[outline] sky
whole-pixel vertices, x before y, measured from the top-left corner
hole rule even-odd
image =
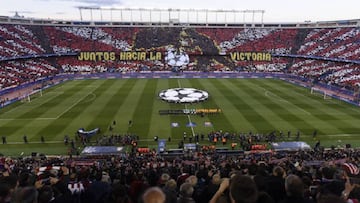
[[[180,1],[176,0],[0,0],[0,16],[14,16],[16,11],[21,16],[32,18],[54,19],[75,20],[81,20],[78,6],[87,6],[109,8],[123,8],[172,9],[207,9],[214,10],[218,9],[227,10],[265,10],[263,17],[261,14],[255,14],[254,17],[250,14],[243,15],[241,20],[257,22],[261,20],[264,22],[301,22],[310,21],[314,22],[321,21],[341,20],[360,19],[360,0],[265,0],[184,0]],[[100,14],[105,18],[111,19],[108,13],[93,13],[93,20],[100,19]],[[82,11],[82,16],[83,20],[91,20],[90,11]]]

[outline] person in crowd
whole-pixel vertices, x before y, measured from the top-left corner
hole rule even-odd
[[[279,202],[283,199],[285,198],[285,181],[284,177],[286,176],[286,173],[284,169],[280,166],[277,166],[273,168],[272,175],[268,177],[267,184],[266,183],[267,187],[266,192],[273,198],[275,202]]]
[[[171,179],[166,182],[164,188],[163,186],[163,190],[166,196],[166,203],[173,203],[177,201],[177,185],[175,180],[173,179]]]
[[[211,179],[211,180],[206,186],[202,194],[201,198],[203,201],[201,202],[206,203],[210,201],[210,200],[219,188],[221,181],[222,181],[221,178],[220,174],[214,174]]]
[[[218,190],[209,202],[210,203],[215,203],[219,201],[223,202],[225,198],[226,200],[226,196],[228,196],[230,200],[231,203],[257,203],[258,199],[258,191],[255,183],[252,178],[248,176],[239,174],[236,174],[231,177],[231,179],[227,178],[223,179],[223,180]],[[226,193],[226,191],[228,191],[228,195]]]
[[[156,187],[149,187],[142,196],[143,203],[165,203],[166,197],[164,193],[161,189],[162,188]]]
[[[18,203],[37,203],[38,201],[38,195],[39,193],[37,189],[33,186],[28,186],[20,188],[15,191],[13,201],[11,202]]]
[[[314,202],[308,199],[305,199],[304,194],[304,185],[301,179],[301,178],[296,175],[290,174],[292,175],[287,176],[285,180],[285,185],[286,195],[285,199],[280,202],[283,203],[312,203]]]
[[[177,203],[195,203],[195,201],[192,197],[194,190],[194,189],[191,183],[187,182],[184,182],[180,187],[179,192],[179,196],[177,200]]]
[[[118,182],[112,185],[112,189],[111,198],[109,202],[116,203],[132,203],[132,202],[128,194],[128,188],[122,183]]]
[[[4,173],[4,171],[1,178],[0,176],[0,202],[2,203],[6,203],[11,202],[12,198],[13,196],[14,198],[14,192],[17,188],[18,184],[18,177],[15,175],[11,175],[7,173],[9,172]]]
[[[46,203],[55,202],[54,193],[52,187],[48,185],[43,186],[41,189],[39,189],[38,203]]]
[[[347,201],[340,197],[336,195],[330,194],[328,195],[324,195],[318,198],[317,203],[347,203]]]
[[[311,196],[313,200],[328,195],[335,195],[344,199],[355,202],[360,198],[358,185],[359,165],[360,150],[343,148],[345,149],[328,149],[320,152],[312,150],[289,153],[279,152],[261,154],[247,153],[240,156],[231,154],[224,155],[207,151],[195,152],[191,154],[177,155],[170,159],[151,150],[140,156],[136,153],[126,153],[121,156],[104,156],[96,157],[96,162],[90,157],[83,158],[47,157],[40,159],[36,157],[21,157],[17,158],[5,157],[0,157],[0,198],[8,202],[15,202],[15,196],[23,187],[35,187],[38,191],[38,201],[46,202],[52,195],[52,202],[124,202],[128,203],[141,201],[144,191],[151,186],[157,186],[163,190],[166,202],[178,201],[177,197],[181,197],[182,201],[211,202],[234,202],[244,198],[253,201],[251,194],[257,197],[256,202],[267,203],[308,200]],[[230,194],[232,184],[236,176],[245,176],[251,179],[249,183],[242,179],[248,189],[237,186],[237,191],[249,190],[254,192]],[[313,195],[307,188],[318,188]],[[345,181],[345,168],[350,183]],[[306,183],[306,187],[296,178],[298,177]],[[185,183],[189,184],[189,187],[181,186]],[[301,196],[305,190],[307,195]],[[186,196],[192,191],[192,196]],[[51,186],[52,193],[47,186]],[[256,189],[252,189],[252,183]]]

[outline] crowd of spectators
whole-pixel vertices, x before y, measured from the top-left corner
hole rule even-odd
[[[166,55],[166,50],[170,47],[181,50],[189,55],[190,61],[182,70],[201,71],[230,71],[237,70],[261,72],[284,72],[311,78],[318,77],[322,82],[334,85],[345,86],[352,88],[359,86],[358,63],[344,63],[316,60],[294,59],[283,57],[272,57],[272,61],[246,61],[238,60],[234,61],[226,55],[233,52],[262,52],[274,54],[289,54],[351,60],[358,60],[360,52],[358,44],[360,37],[359,29],[350,27],[332,28],[309,28],[305,29],[295,28],[288,29],[280,28],[179,28],[99,27],[60,26],[16,25],[0,25],[0,60],[33,55],[73,53],[83,51],[108,51],[117,53],[125,51],[158,51]],[[81,61],[74,56],[70,57],[58,57],[54,60],[46,59],[33,59],[11,62],[1,62],[0,77],[2,88],[23,83],[41,77],[59,72],[78,73],[113,72],[126,72],[147,70],[154,71],[170,71],[174,69],[164,60],[147,60],[143,61],[133,60],[129,61],[109,60]],[[28,78],[24,78],[24,75],[32,75]]]
[[[154,149],[146,153],[134,152],[113,156],[79,157],[20,157],[16,158],[4,157],[0,159],[1,174],[0,179],[0,202],[124,202],[128,203],[135,202],[198,202],[223,202],[274,203],[297,202],[306,203],[339,202],[356,202],[360,199],[359,170],[358,166],[360,151],[356,149],[332,149],[317,151],[271,151],[251,153],[223,154],[214,152],[190,151],[174,156],[158,153]]]
[[[357,43],[360,38],[360,33],[359,29],[351,28],[336,28],[334,29],[312,29],[307,35],[298,50],[296,54],[311,56],[320,56],[330,58],[351,59],[356,60],[359,58],[360,48]],[[360,85],[359,81],[358,64],[350,63],[345,63],[314,60],[303,60],[297,59],[288,70],[292,73],[302,75],[311,78],[319,78],[325,83],[355,89]]]
[[[0,89],[8,87],[15,87],[21,84],[32,82],[38,79],[53,76],[59,73],[59,70],[57,69],[45,60],[40,59],[36,61],[14,61],[4,62],[1,64],[0,75]]]

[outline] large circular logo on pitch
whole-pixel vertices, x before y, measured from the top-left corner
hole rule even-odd
[[[208,94],[206,91],[200,90],[193,88],[174,88],[170,89],[164,90],[159,93],[159,97],[163,100],[168,102],[177,103],[191,103],[200,102],[205,100],[208,99]]]

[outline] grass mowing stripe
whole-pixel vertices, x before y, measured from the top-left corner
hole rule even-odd
[[[187,117],[183,115],[167,115],[170,116],[170,122],[173,123],[178,123],[179,125],[179,127],[172,127],[171,130],[171,134],[172,138],[176,140],[183,139],[183,134],[185,131],[187,135],[191,135],[192,131],[185,126],[188,121]],[[178,79],[172,78],[173,79],[168,79],[168,88],[178,88],[179,86]],[[184,109],[184,105],[180,104],[173,103],[169,103],[169,106],[171,110],[180,109]]]
[[[293,103],[300,108],[307,109],[307,111],[311,113],[311,117],[312,116],[325,123],[321,126],[314,126],[315,128],[313,129],[318,129],[319,134],[326,134],[329,132],[322,132],[324,131],[320,129],[325,127],[331,131],[331,132],[342,133],[346,133],[347,130],[341,130],[342,126],[348,126],[348,124],[347,124],[340,119],[339,118],[327,113],[326,111],[323,111],[324,107],[323,108],[324,103],[316,101],[316,103],[309,103],[313,100],[300,100],[302,102]],[[259,82],[268,89],[269,89],[277,95],[282,98],[286,100],[293,101],[299,100],[299,99],[292,94],[289,94],[293,91],[288,91],[284,92],[277,89],[276,87],[278,86],[278,82],[277,81],[274,88],[273,84],[272,86],[268,85],[263,82]],[[327,107],[324,109],[328,109]]]
[[[205,126],[204,123],[210,121],[209,119],[209,115],[205,114],[202,116],[199,114],[193,115],[191,114],[186,116],[188,117],[187,122],[191,121],[191,122],[196,124],[196,126],[193,126],[191,130],[193,130],[190,135],[194,134],[196,136],[201,137],[201,134],[205,136],[207,134],[214,131],[214,129],[213,125],[211,126]],[[197,79],[179,79],[179,84],[184,87],[189,87],[198,89],[203,90],[199,85],[192,83],[195,81],[197,81]],[[207,101],[205,101],[197,103],[193,103],[184,105],[188,109],[200,109],[207,108],[203,105],[210,101],[210,97]],[[193,142],[196,139],[192,139]]]
[[[145,135],[139,134],[141,139],[151,139],[155,135],[163,136],[158,132],[165,132],[163,139],[175,130],[170,127],[171,118],[174,122],[179,122],[181,126],[173,135],[173,139],[182,139],[182,133],[186,130],[190,136],[190,129],[185,126],[188,121],[185,116],[158,116],[158,109],[183,109],[185,105],[171,104],[156,99],[159,91],[169,86],[178,87],[177,81],[180,80],[183,87],[191,86],[210,92],[210,99],[204,103],[192,104],[189,108],[204,108],[208,105],[213,108],[212,103],[220,107],[228,121],[224,122],[231,125],[235,130],[259,132],[253,125],[264,130],[262,121],[258,122],[254,111],[258,111],[266,120],[271,114],[269,108],[282,116],[274,116],[271,124],[277,127],[282,125],[287,126],[288,122],[307,130],[310,135],[313,127],[297,119],[301,118],[315,126],[320,126],[326,135],[320,135],[321,143],[330,146],[340,140],[344,143],[350,143],[354,146],[359,146],[359,121],[360,109],[336,100],[324,100],[318,96],[311,95],[310,90],[277,80],[250,80],[245,79],[230,81],[232,79],[159,79],[156,84],[155,91],[152,96],[146,97],[147,103],[154,102],[148,106],[149,110],[147,114],[151,116],[145,125],[150,126]],[[55,92],[51,87],[49,91],[51,98],[56,94],[67,93],[58,99],[62,102],[57,105],[44,106],[44,114],[39,114],[33,121],[26,120],[15,122],[4,120],[0,124],[0,130],[9,123],[16,126],[20,129],[7,140],[13,144],[0,146],[1,151],[8,153],[7,149],[14,153],[18,150],[36,151],[57,154],[52,147],[57,148],[61,151],[63,144],[49,144],[52,140],[61,142],[65,133],[71,135],[80,127],[89,126],[93,119],[109,101],[102,98],[108,95],[112,96],[118,89],[114,88],[110,95],[111,86],[104,86],[101,91],[105,91],[104,95],[91,94],[94,84],[102,83],[106,80],[77,80],[61,84]],[[124,124],[126,124],[131,115],[136,125],[139,115],[135,115],[135,110],[144,98],[143,93],[147,91],[142,88],[150,83],[145,79],[144,80],[138,81],[126,97],[127,102],[123,102],[120,109],[119,103],[121,99],[115,104],[119,107],[113,110],[116,114],[116,118],[127,113]],[[15,118],[24,113],[37,107],[36,105],[47,102],[48,97],[39,97],[31,101],[37,101],[32,103],[22,103],[13,111],[0,111],[0,119],[10,115]],[[38,119],[42,117],[51,117],[51,115],[61,115],[60,112],[65,112],[61,118],[56,120],[62,127],[48,129],[44,135],[49,143],[43,144],[38,144],[40,132],[55,121]],[[192,116],[191,120],[199,124],[210,119],[216,129],[226,130],[221,120],[217,121],[218,115],[213,117],[206,117]],[[252,90],[253,97],[249,97],[247,92],[243,91],[243,82],[255,91],[259,85],[270,91],[267,96],[259,91],[254,94]],[[27,145],[12,143],[15,142],[22,143],[22,136],[24,132],[28,132],[35,136],[30,139],[31,144]],[[310,143],[316,142],[311,137],[302,135],[301,139]],[[212,129],[198,125],[194,128],[196,132]],[[250,110],[240,105],[242,101],[251,106]],[[318,117],[306,115],[305,110],[318,115]],[[335,128],[337,120],[341,120],[343,126]],[[291,113],[285,122],[282,117],[288,114],[287,110]],[[112,87],[119,81],[121,85],[125,84],[124,80],[116,80]],[[155,141],[145,142],[151,146],[156,146]],[[111,122],[110,114],[106,113],[109,118],[101,118]],[[177,141],[167,143],[176,147]],[[64,98],[69,93],[74,93],[72,97]],[[304,111],[297,108],[294,104],[301,106]],[[236,95],[223,96],[229,92]],[[134,87],[140,94],[134,94]],[[77,111],[79,105],[85,106]],[[80,115],[76,116],[70,113],[74,112]],[[242,118],[244,113],[248,119]],[[293,118],[292,114],[294,114],[299,118]],[[144,114],[140,114],[140,121],[142,118]],[[136,97],[136,99],[129,99],[129,97]],[[287,106],[286,111],[281,109]],[[112,116],[114,113],[107,110]],[[78,89],[72,88],[79,85]],[[136,126],[142,130],[142,126]],[[86,95],[87,90],[91,93]],[[15,150],[14,146],[20,148]],[[83,100],[81,95],[85,95]],[[316,113],[317,109],[321,111]],[[66,123],[62,124],[65,119]],[[218,87],[220,82],[220,90]]]
[[[161,115],[159,114],[159,110],[166,110],[170,109],[169,104],[169,103],[164,101],[159,98],[158,94],[159,92],[168,88],[168,80],[166,79],[158,79],[156,90],[156,95],[154,95],[154,100],[151,120],[157,122],[151,122],[150,128],[149,131],[150,131],[152,136],[158,136],[160,140],[161,139],[166,139],[170,138],[170,140],[172,140],[171,127],[170,123],[171,123],[169,115]],[[151,141],[153,145],[155,142]],[[171,141],[167,143],[168,144],[172,143],[171,142]]]
[[[62,101],[58,98],[65,98],[67,94],[64,91],[59,94],[49,97],[52,99],[48,99],[48,97],[44,95],[43,97],[38,97],[30,102],[21,103],[22,105],[15,108],[13,108],[17,110],[16,115],[9,117],[14,117],[13,120],[20,119],[26,119],[37,118],[39,117],[46,112],[44,109],[46,110],[50,107],[52,106],[53,103]],[[34,106],[31,104],[35,101],[39,101],[43,102],[38,105]],[[7,117],[6,115],[2,115],[2,117]],[[50,104],[52,104],[51,105],[47,105]]]
[[[90,130],[94,128],[100,126],[90,127],[89,126],[90,121],[98,116],[96,115],[99,114],[107,101],[108,101],[108,98],[112,96],[118,89],[122,87],[126,80],[116,80],[112,85],[108,86],[102,95],[97,95],[93,92],[91,93],[90,91],[90,94],[86,101],[81,101],[81,104],[87,104],[86,108],[83,110],[81,114],[72,120],[72,122],[65,126],[67,127],[63,129],[63,134],[58,134],[56,138],[58,140],[63,138],[64,134],[73,134],[73,132],[75,132],[81,127],[85,128],[86,130]],[[101,129],[102,134],[106,133],[107,127],[106,125],[105,128],[106,129],[102,128]],[[91,85],[90,88],[96,87],[96,85]],[[102,83],[105,81],[103,80],[97,80]]]
[[[324,109],[327,113],[332,115],[337,118],[340,117],[345,118],[341,120],[354,120],[354,122],[346,122],[349,124],[356,128],[357,128],[359,122],[355,122],[360,120],[360,108],[358,107],[336,99],[333,99],[325,100],[316,96],[313,95],[315,94],[310,94],[310,90],[303,88],[299,89],[302,90],[306,93],[302,93],[306,96],[310,98],[309,99],[319,102]],[[319,105],[313,105],[317,108],[319,108]],[[284,84],[289,85],[288,83],[284,83]]]
[[[66,127],[67,126],[77,117],[81,114],[84,109],[92,103],[93,102],[84,102],[82,101],[87,101],[88,97],[90,97],[90,93],[88,93],[86,97],[82,98],[82,100],[80,101],[72,101],[77,103],[70,109],[63,114],[56,120],[55,120],[43,128],[37,135],[37,137],[41,136],[42,135],[54,135],[54,137],[58,137],[59,133],[61,135]],[[106,88],[113,83],[114,83],[114,80],[105,80],[102,84],[92,91],[94,93],[97,95],[101,96],[102,93],[105,92]],[[96,80],[92,80],[92,84],[96,82]],[[87,87],[85,86],[81,89],[83,90]],[[64,133],[69,134],[70,133],[66,132]],[[74,94],[76,93],[75,91]],[[81,127],[80,125],[79,128]]]
[[[311,115],[305,113],[300,111],[301,113],[305,115],[303,118],[294,113],[299,111],[288,111],[295,106],[293,103],[294,100],[284,98],[282,92],[276,91],[271,86],[266,85],[268,80],[258,79],[260,80],[253,80],[249,81],[252,85],[246,86],[254,91],[253,92],[257,94],[260,102],[275,114],[294,127],[290,130],[300,130],[301,132],[308,131],[307,129],[311,130],[311,132],[318,128],[311,123],[306,120]],[[283,106],[275,102],[271,97],[271,94],[275,97],[282,102]],[[289,129],[282,129],[284,130],[289,130]],[[270,94],[265,94],[270,92]],[[310,132],[305,132],[308,133]]]
[[[34,118],[39,117],[43,114],[45,113],[44,109],[47,109],[47,111],[56,106],[60,103],[64,101],[65,99],[70,97],[80,90],[84,83],[89,83],[89,81],[83,81],[83,83],[79,83],[79,84],[74,87],[76,87],[75,89],[73,88],[68,90],[48,101],[43,103],[30,111],[23,113],[25,114],[19,115],[19,117],[24,118]]]
[[[298,90],[299,91],[291,91],[294,98],[303,102],[307,103],[312,112],[320,111],[322,112],[317,113],[318,117],[317,120],[312,120],[316,123],[320,123],[318,125],[323,128],[324,134],[347,134],[345,133],[357,134],[360,130],[358,123],[359,123],[360,119],[357,118],[348,114],[350,108],[351,109],[355,110],[358,108],[343,102],[333,102],[330,106],[327,100],[323,100],[322,98],[313,96],[308,89],[308,91],[302,87],[299,87],[284,81],[271,81],[272,85],[274,89],[279,89],[278,92],[288,87]],[[337,128],[334,131],[334,125]],[[330,116],[324,115],[329,114]],[[286,93],[289,94],[290,92]],[[295,97],[294,92],[296,95]],[[301,103],[298,104],[301,105]],[[326,123],[326,125],[323,124]]]
[[[233,102],[224,97],[222,93],[218,90],[215,87],[212,81],[216,80],[214,79],[205,79],[207,80],[202,80],[201,82],[209,93],[210,95],[210,99],[214,99],[212,100],[222,109],[222,113],[226,116],[231,123],[234,128],[238,131],[251,131],[255,130],[253,123],[248,121],[244,116],[244,109],[241,110],[243,111],[238,111],[236,107],[233,104]],[[221,121],[216,124],[220,126],[219,127],[220,129],[222,121],[221,123]]]
[[[139,136],[144,137],[142,138],[147,138],[152,136],[150,132],[149,133],[150,126],[152,122],[156,122],[158,121],[153,121],[151,120],[152,116],[153,105],[155,101],[156,89],[158,80],[151,79],[147,79],[146,82],[145,88],[143,89],[140,100],[139,101],[134,112],[133,119],[133,123],[130,129],[128,130]],[[140,79],[143,80],[145,79]]]
[[[219,113],[221,114],[211,115],[206,115],[206,116],[211,123],[213,124],[213,128],[217,130],[221,130],[231,132],[235,132],[235,129],[231,122],[228,119],[224,113]],[[218,102],[223,103],[220,99],[222,98],[214,98],[211,94],[209,98],[207,101],[201,103],[204,109],[205,108],[209,109],[213,109],[217,108],[220,109],[216,102],[219,99],[220,101]],[[204,90],[206,89],[202,83],[200,83],[200,81],[196,79],[191,79],[193,80],[189,80],[192,85],[193,86],[199,89]]]
[[[133,133],[129,131],[131,127],[129,124],[129,120],[137,119],[133,117],[135,110],[138,103],[141,98],[141,94],[146,83],[146,82],[145,78],[144,80],[134,80],[135,83],[131,89],[132,90],[124,90],[129,92],[128,94],[124,93],[125,97],[123,95],[124,98],[119,98],[119,100],[123,99],[124,100],[119,103],[118,108],[114,120],[116,121],[116,125],[113,125],[114,129],[113,128],[113,133],[121,134],[126,133]],[[119,80],[119,82],[125,83],[128,81],[121,79],[123,80]]]
[[[103,99],[103,107],[100,111],[99,110],[97,115],[93,116],[91,122],[87,125],[87,129],[93,129],[97,127],[102,128],[102,132],[106,132],[108,131],[108,127],[110,124],[111,126],[116,114],[126,98],[131,91],[134,86],[137,80],[133,79],[127,79],[123,85],[119,88],[112,87],[119,84],[117,83],[113,83],[112,86],[108,86],[107,87],[110,91],[114,91],[116,89],[118,90],[110,97],[106,103],[105,102],[105,98],[104,100],[101,96],[97,98],[99,99]]]
[[[18,131],[22,131],[23,128],[27,128],[25,127],[32,122],[25,120],[13,120],[9,122],[5,124],[7,125],[1,127],[0,129],[5,135],[9,136],[9,140],[13,139],[10,137],[22,137],[22,135],[19,135]],[[56,103],[54,102],[56,101],[60,103],[65,98],[71,97],[75,92],[75,90],[73,94],[71,91],[68,91],[52,99],[52,103]],[[31,137],[34,137],[34,132],[30,131],[32,132],[26,132],[27,135],[30,141]],[[72,88],[73,89],[79,90],[80,85],[77,85]],[[22,119],[23,117],[22,116],[27,113],[24,113],[16,117],[17,118]]]
[[[360,119],[360,108],[358,107],[336,99],[324,100],[323,97],[316,96],[316,94],[310,94],[310,89],[300,86],[295,85],[286,81],[282,83],[281,82],[281,86],[293,87],[294,93],[295,93],[300,97],[307,98],[307,100],[311,100],[318,103],[322,103],[327,106],[329,110],[335,109],[341,112],[347,116],[351,116],[355,119]],[[317,108],[317,105],[313,107],[313,108]]]
[[[270,123],[259,113],[249,104],[253,104],[256,100],[251,96],[251,92],[246,92],[246,90],[242,89],[247,95],[246,100],[239,96],[234,89],[231,89],[223,84],[226,82],[221,80],[217,79],[215,80],[214,81],[214,85],[223,95],[226,98],[234,105],[239,112],[242,112],[243,117],[249,122],[252,123],[255,128],[256,131],[260,133],[272,131],[276,128]],[[243,110],[246,109],[246,112]]]
[[[20,101],[18,101],[10,105],[6,106],[2,108],[0,108],[0,117],[4,116],[7,113],[11,111],[15,111],[17,108],[18,107],[22,106],[25,104]],[[50,89],[56,91],[55,90],[62,87],[63,85],[63,83],[52,87],[49,89],[43,90],[43,94],[45,95]]]

